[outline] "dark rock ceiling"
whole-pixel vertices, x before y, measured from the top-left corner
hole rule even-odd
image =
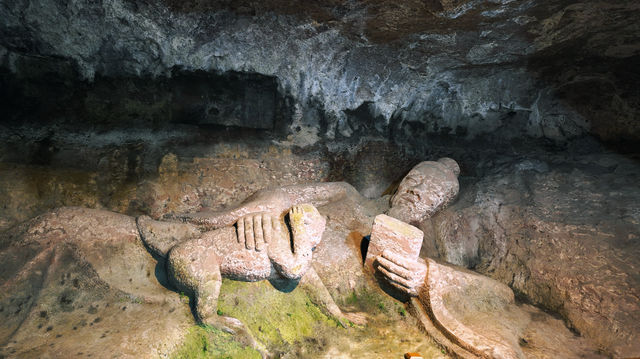
[[[97,77],[170,77],[177,71],[219,73],[234,71],[275,77],[280,95],[291,100],[290,133],[304,133],[298,144],[314,143],[316,139],[364,135],[363,128],[379,134],[450,134],[470,138],[490,134],[505,138],[540,137],[561,141],[590,133],[608,142],[636,143],[640,136],[638,114],[640,107],[639,72],[640,54],[640,4],[634,1],[395,1],[192,1],[126,1],[106,0],[95,2],[45,0],[38,3],[21,0],[6,0],[0,8],[0,62],[6,89],[17,78],[57,75],[72,68],[67,80],[92,81]],[[42,75],[42,67],[52,70]]]

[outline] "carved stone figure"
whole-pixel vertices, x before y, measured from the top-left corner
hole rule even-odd
[[[439,263],[432,259],[411,258],[387,250],[377,257],[378,269],[391,285],[413,297],[411,303],[417,316],[428,333],[457,356],[463,358],[475,358],[479,357],[519,359],[528,357],[599,358],[596,347],[585,338],[577,336],[568,329],[562,321],[547,314],[534,306],[516,303],[513,291],[506,285],[488,277],[451,265]]]
[[[387,283],[411,297],[411,302],[417,316],[429,334],[459,357],[466,358],[485,357],[518,359],[527,357],[550,356],[577,357],[594,356],[595,348],[580,338],[576,337],[559,321],[543,313],[536,307],[516,304],[513,292],[508,286],[485,276],[454,266],[441,264],[429,258],[421,259],[410,244],[417,242],[413,232],[419,232],[418,228],[406,225],[395,225],[397,233],[391,233],[383,228],[372,234],[372,242],[376,242],[380,248],[369,256],[368,260],[375,261],[374,267]],[[392,206],[388,214],[405,222],[417,225],[430,217],[445,206],[457,195],[459,187],[458,180],[459,168],[456,162],[448,158],[443,158],[436,162],[426,161],[415,166],[403,180],[391,202]],[[401,242],[394,245],[388,245],[389,239]],[[555,333],[551,342],[545,333]]]
[[[180,220],[186,226],[180,226],[174,222],[153,221],[148,217],[140,217],[138,223],[142,237],[150,248],[162,256],[175,246],[169,257],[170,270],[179,287],[191,280],[185,278],[179,279],[181,274],[174,270],[180,266],[180,260],[201,254],[188,252],[206,252],[212,255],[217,252],[228,253],[229,249],[223,245],[227,242],[232,243],[242,259],[231,258],[228,263],[243,263],[232,268],[224,265],[220,266],[219,259],[213,267],[219,266],[227,271],[223,275],[243,280],[266,279],[265,273],[272,265],[260,259],[265,245],[265,232],[274,230],[267,224],[276,223],[282,227],[278,218],[289,209],[304,203],[320,206],[350,197],[360,203],[363,197],[350,185],[344,181],[303,185],[295,185],[261,190],[249,197],[238,207],[221,211],[203,211],[191,214],[176,214],[165,217],[169,220]],[[457,175],[460,169],[454,159],[442,158],[437,162],[425,161],[413,168],[401,183],[397,194],[393,197],[390,215],[403,220],[416,221],[445,205],[458,193]],[[215,304],[207,304],[218,296],[219,284],[204,285],[199,288],[189,287],[197,297],[196,312],[202,321],[207,321],[215,310]],[[189,276],[195,275],[202,283],[215,283],[208,276],[218,276],[216,268],[210,273],[202,269],[211,261],[205,256],[194,261],[203,263],[190,270]],[[300,278],[289,271],[295,266],[287,266],[284,258],[272,257],[268,254],[274,266],[284,278]],[[198,231],[209,231],[220,229],[204,235],[183,245],[176,246],[178,242],[198,237]],[[334,304],[328,309],[338,317],[344,316]],[[238,245],[261,254],[254,258],[248,251],[239,251]],[[291,224],[295,243],[308,239],[295,239],[297,228]],[[237,235],[235,237],[231,226],[237,222]],[[260,225],[268,225],[260,233]]]
[[[358,203],[365,201],[355,188],[346,182],[329,182],[287,186],[263,189],[250,196],[237,207],[220,211],[211,211],[207,210],[188,214],[173,214],[165,216],[165,221],[155,221],[146,216],[138,218],[138,226],[148,248],[158,255],[163,256],[180,243],[200,237],[203,232],[227,228],[228,233],[218,235],[234,243],[239,243],[238,249],[243,247],[247,250],[242,256],[251,257],[249,251],[263,252],[264,243],[264,230],[261,236],[256,230],[255,221],[260,221],[264,224],[265,218],[270,218],[272,223],[278,222],[285,231],[284,226],[276,218],[282,219],[289,209],[306,203],[312,206],[321,206],[346,200]],[[336,304],[312,266],[300,282],[305,286],[313,288],[312,298],[344,325],[349,321],[364,325],[365,319],[357,313],[343,313]],[[292,273],[287,272],[292,266],[281,265],[284,258],[275,259],[273,267],[285,273],[280,273],[283,278],[292,277]],[[244,269],[238,269],[245,274],[254,271],[248,259]],[[201,248],[190,248],[199,252],[211,243],[203,243]],[[234,237],[231,225],[238,227],[238,235]],[[202,313],[211,313],[214,309],[202,307]],[[294,238],[298,230],[291,221]],[[214,287],[207,291],[212,292],[219,289]],[[225,319],[212,317],[211,321]],[[206,305],[207,300],[203,300],[201,305]],[[233,279],[233,273],[229,271],[229,276]],[[183,248],[186,257],[188,249]],[[207,320],[206,314],[201,319]],[[310,266],[310,261],[304,265]],[[220,239],[220,244],[225,241]]]
[[[286,217],[291,227],[291,234],[285,223],[285,215],[263,212],[247,215],[238,220],[235,227],[229,226],[205,232],[200,235],[189,225],[155,221],[147,216],[139,217],[137,221],[139,230],[144,241],[155,254],[168,257],[168,271],[170,280],[179,290],[193,293],[195,301],[195,313],[199,322],[226,328],[242,327],[234,318],[218,317],[216,311],[219,292],[223,277],[244,281],[258,281],[268,279],[278,279],[299,280],[311,266],[312,251],[321,240],[326,221],[313,205],[306,204],[292,206]]]
[[[424,161],[415,166],[402,180],[395,195],[391,198],[391,208],[388,215],[408,223],[416,225],[447,205],[458,193],[459,189],[458,176],[461,170],[455,160],[448,158],[442,158],[437,161]]]
[[[404,222],[383,214],[381,214],[375,217],[373,225],[366,257],[365,264],[368,270],[373,271],[373,267],[375,259],[382,254],[385,250],[403,254],[410,258],[418,258],[423,241],[424,233],[417,228]]]

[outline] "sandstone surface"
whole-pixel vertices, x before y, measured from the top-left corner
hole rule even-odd
[[[2,237],[0,255],[2,266],[0,305],[0,355],[10,358],[48,358],[78,356],[106,357],[112,353],[131,358],[152,358],[172,353],[183,339],[190,324],[189,311],[175,294],[164,286],[167,282],[158,273],[157,263],[142,245],[133,218],[111,212],[78,208],[63,208],[35,218]]]
[[[506,158],[477,163],[476,172],[484,175],[475,181],[471,180],[454,205],[434,217],[421,227],[425,232],[425,243],[432,246],[430,256],[438,254],[448,262],[468,267],[499,280],[513,288],[518,296],[559,314],[580,334],[596,342],[604,352],[619,357],[632,357],[640,355],[637,338],[640,333],[639,274],[636,259],[640,253],[639,187],[640,171],[636,160],[620,155],[603,153],[596,155],[576,155],[571,159],[558,155],[545,158]]]
[[[371,233],[365,263],[365,267],[373,273],[374,269],[374,261],[376,257],[382,255],[385,249],[412,259],[417,259],[419,255],[424,235],[421,230],[406,223],[383,214],[381,214],[375,217]]]

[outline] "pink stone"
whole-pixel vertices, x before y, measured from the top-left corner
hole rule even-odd
[[[365,265],[369,270],[373,270],[373,263],[376,257],[382,255],[383,251],[387,250],[403,256],[409,259],[417,259],[419,255],[423,240],[423,233],[420,229],[394,218],[383,214],[381,214],[375,217],[366,258]]]

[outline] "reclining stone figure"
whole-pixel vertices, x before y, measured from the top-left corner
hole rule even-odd
[[[466,358],[500,358],[519,359],[527,357],[598,357],[590,343],[572,333],[558,320],[532,306],[516,303],[513,291],[506,285],[483,275],[458,267],[438,262],[430,258],[419,258],[417,250],[406,251],[413,242],[422,242],[419,238],[411,237],[411,231],[399,225],[391,225],[389,220],[382,218],[376,236],[385,238],[375,238],[377,242],[394,244],[386,248],[380,245],[370,253],[368,258],[383,281],[410,297],[414,312],[425,330],[457,357]],[[436,162],[426,161],[415,166],[403,180],[391,202],[392,207],[387,215],[416,226],[423,223],[439,210],[445,207],[457,194],[459,185],[457,179],[459,169],[455,161],[444,157]],[[387,230],[398,229],[395,233]]]
[[[237,207],[221,211],[204,211],[187,214],[174,214],[165,217],[169,222],[155,221],[145,215],[138,219],[138,226],[142,237],[149,248],[158,255],[165,256],[169,251],[169,271],[178,288],[185,288],[194,293],[196,300],[196,314],[201,322],[214,321],[215,303],[220,286],[219,279],[210,279],[222,275],[241,280],[260,280],[269,277],[264,274],[271,265],[265,261],[265,232],[284,227],[281,223],[282,214],[304,203],[309,203],[299,208],[314,208],[306,217],[316,217],[315,221],[321,221],[324,229],[324,221],[313,206],[320,206],[350,198],[356,202],[363,202],[363,197],[346,181],[286,186],[261,190],[246,199]],[[415,222],[423,218],[426,210],[429,214],[439,209],[455,197],[458,190],[457,176],[460,169],[454,160],[442,157],[438,162],[430,161],[421,162],[410,171],[400,184],[398,192],[392,199],[390,215],[406,221]],[[305,263],[304,271],[300,275],[291,273],[293,266],[283,265],[284,256],[270,258],[272,265],[285,278],[299,278],[311,264]],[[228,258],[227,265],[208,257],[218,252],[229,253],[231,247],[236,255]],[[176,271],[187,258],[197,263],[186,276]],[[332,300],[324,300],[330,313],[339,318],[346,317]],[[294,243],[310,240],[295,238],[299,230],[291,220]],[[215,261],[210,273],[204,269],[211,261]],[[309,273],[318,278],[312,267]],[[229,267],[230,263],[238,264],[233,268]],[[270,230],[268,223],[274,223]],[[196,286],[192,277],[198,281]],[[256,252],[255,258],[250,251]]]

